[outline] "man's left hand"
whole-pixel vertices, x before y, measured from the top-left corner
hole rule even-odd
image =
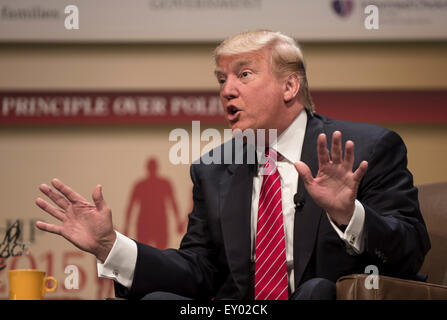
[[[354,155],[354,143],[348,139],[345,145],[345,150],[344,157],[342,157],[342,135],[340,131],[335,131],[332,136],[331,155],[327,148],[326,134],[320,134],[318,138],[317,149],[319,165],[317,176],[313,178],[310,168],[304,163],[300,161],[294,164],[308,192],[315,202],[326,211],[334,222],[339,225],[348,225],[354,211],[358,188],[361,180],[367,171],[368,165],[368,161],[362,161],[356,171],[353,173]]]

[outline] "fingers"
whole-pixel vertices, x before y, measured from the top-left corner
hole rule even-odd
[[[342,135],[340,131],[334,131],[332,136],[331,153],[331,159],[334,164],[343,164],[347,169],[352,170],[354,162],[354,143],[349,139],[345,144],[345,149],[344,156],[342,156],[343,152],[342,147]],[[320,149],[318,152],[320,158]]]
[[[345,168],[352,171],[353,166],[354,162],[354,144],[352,141],[348,140],[345,145],[344,162]]]
[[[80,195],[69,187],[61,182],[59,179],[53,179],[51,182],[53,186],[63,194],[70,202],[74,203],[83,201],[87,202],[85,198]]]
[[[322,166],[329,163],[338,164],[342,164],[346,170],[353,172],[352,171],[354,164],[354,142],[350,140],[346,141],[345,146],[344,155],[342,156],[343,152],[342,147],[342,133],[339,131],[334,131],[332,135],[332,139],[330,157],[326,145],[326,138],[325,134],[320,134],[318,138],[318,143],[317,148],[319,163],[319,168],[322,168]],[[365,160],[359,166],[355,173],[354,177],[357,181],[361,181],[367,170],[368,164]]]
[[[303,179],[304,184],[307,185],[311,184],[313,181],[313,177],[310,169],[304,162],[300,161],[299,161],[294,164],[294,165],[296,169],[298,172],[300,178]]]
[[[46,184],[39,185],[40,190],[62,209],[66,211],[71,203],[81,202],[88,203],[86,199],[76,192],[69,187],[64,184],[58,179],[53,179],[51,182],[54,187],[61,192],[64,196],[56,192]],[[56,208],[40,198],[36,200],[36,204],[44,210],[60,220],[64,219],[64,213],[60,211]],[[103,198],[102,193],[102,186],[97,185],[92,195],[92,197],[98,210],[101,210],[107,206]]]
[[[340,131],[334,131],[332,137],[331,156],[332,162],[336,164],[337,164],[341,163],[342,159],[342,157],[341,136],[342,136]]]
[[[62,196],[58,193],[53,191],[48,185],[44,184],[43,184],[39,186],[40,191],[42,192],[51,199],[54,203],[58,205],[61,209],[66,210],[70,204],[67,199]]]
[[[44,231],[56,234],[61,235],[61,228],[62,227],[51,224],[46,223],[39,221],[36,222],[36,227],[43,231]]]
[[[326,134],[320,134],[318,137],[317,145],[317,149],[319,165],[320,168],[324,165],[330,161],[329,152],[327,148]]]
[[[356,171],[354,172],[353,177],[356,182],[360,183],[361,180],[366,173],[368,168],[368,162],[366,161],[362,161]]]
[[[102,193],[102,187],[101,185],[97,185],[93,192],[92,197],[92,198],[99,212],[107,206],[104,200]]]
[[[342,149],[341,147],[342,135],[340,131],[336,131],[333,133],[332,144],[331,155],[333,163],[342,163],[346,170],[352,171],[354,163],[354,142],[350,140],[346,141],[345,148],[344,156],[342,159]],[[359,182],[365,174],[367,170],[368,164],[366,160],[359,164],[359,168],[355,171],[353,176],[355,180]]]
[[[37,198],[35,202],[37,206],[38,206],[45,211],[57,219],[64,222],[65,216],[64,212],[63,212],[50,204],[42,199],[41,198]]]

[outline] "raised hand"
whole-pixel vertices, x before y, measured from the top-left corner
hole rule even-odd
[[[63,223],[59,225],[50,224],[39,221],[36,222],[36,226],[43,231],[54,233],[62,236],[81,250],[91,253],[97,257],[100,261],[104,262],[115,242],[116,236],[113,226],[111,212],[103,198],[102,192],[102,188],[99,184],[94,190],[92,196],[95,205],[90,203],[83,197],[57,179],[53,179],[51,183],[59,192],[55,191],[49,186],[45,184],[40,185],[39,189],[55,203],[57,207],[40,198],[36,198],[36,204],[42,209]]]
[[[356,171],[353,173],[354,155],[354,143],[351,141],[346,141],[344,157],[342,157],[342,144],[341,146],[342,134],[338,131],[334,131],[332,138],[332,144],[330,156],[327,147],[326,134],[320,134],[318,138],[317,149],[319,165],[317,176],[313,178],[309,167],[301,161],[294,164],[308,192],[315,202],[327,212],[333,221],[340,225],[347,225],[351,218],[355,208],[355,200],[357,196],[358,187],[361,180],[367,171],[368,165],[367,161],[362,161]]]

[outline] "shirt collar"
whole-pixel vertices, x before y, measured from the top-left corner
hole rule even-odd
[[[301,157],[301,153],[307,122],[307,112],[303,109],[297,117],[293,121],[289,126],[274,142],[270,144],[270,147],[276,150],[283,157],[288,161],[292,163],[299,161]],[[258,159],[261,159],[262,153],[263,155],[263,150],[257,150]]]

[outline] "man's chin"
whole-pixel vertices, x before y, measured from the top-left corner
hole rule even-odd
[[[237,130],[239,130],[243,132],[248,129],[252,129],[248,124],[241,122],[243,121],[237,120],[235,121],[229,121],[229,126],[232,131]]]
[[[237,125],[230,125],[230,129],[233,131],[239,131],[244,132],[248,129],[250,130],[252,129],[245,126]]]

